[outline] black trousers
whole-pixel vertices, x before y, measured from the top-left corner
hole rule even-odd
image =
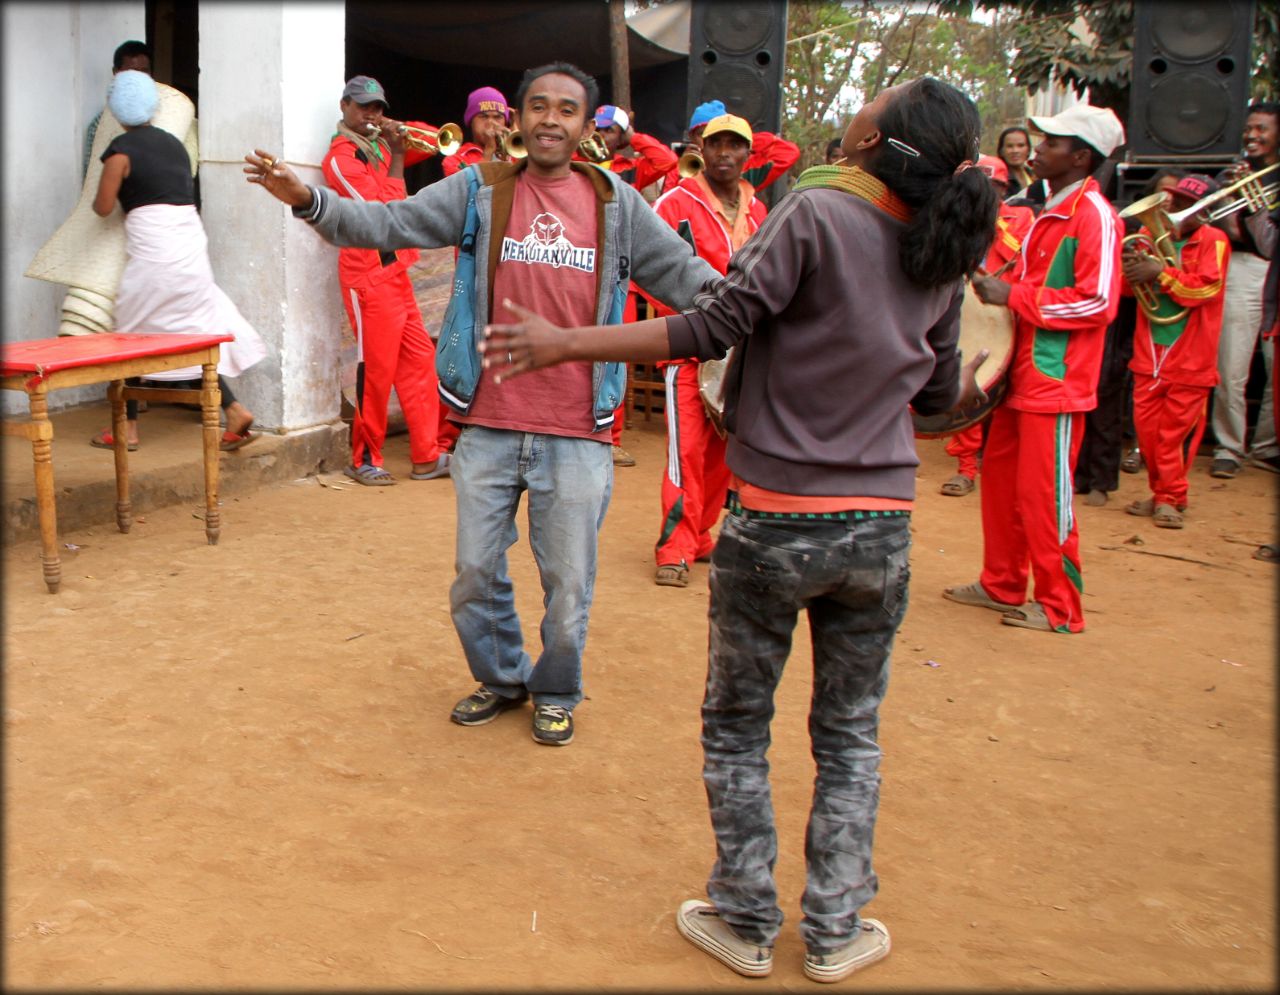
[[[1135,298],[1122,296],[1116,319],[1108,326],[1097,392],[1097,407],[1086,414],[1086,426],[1074,476],[1074,488],[1077,493],[1086,493],[1094,489],[1106,492],[1117,491],[1119,484],[1119,467],[1126,437],[1132,438],[1132,376],[1128,366],[1132,357],[1137,308]]]

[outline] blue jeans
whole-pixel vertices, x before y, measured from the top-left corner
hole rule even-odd
[[[718,855],[708,883],[708,895],[725,921],[746,940],[772,947],[782,922],[773,875],[777,847],[766,757],[774,708],[773,695],[788,656],[799,610],[807,609],[813,648],[813,689],[808,726],[817,772],[805,846],[807,884],[802,900],[801,937],[812,954],[831,952],[855,938],[861,909],[878,890],[871,859],[879,790],[878,707],[886,691],[892,643],[907,606],[910,536],[908,516],[839,520],[780,521],[753,519],[732,514],[725,519],[711,563],[710,640],[708,675],[702,714],[703,773]]]
[[[450,591],[451,615],[473,677],[497,694],[519,698],[527,689],[536,704],[556,704],[571,709],[582,699],[582,658],[596,573],[598,533],[611,497],[613,473],[610,445],[590,440],[465,426],[456,445],[451,473],[457,501],[456,577]],[[535,665],[525,649],[505,553],[519,539],[515,520],[521,494],[527,490],[529,537],[543,587],[545,612],[540,631],[543,650]]]

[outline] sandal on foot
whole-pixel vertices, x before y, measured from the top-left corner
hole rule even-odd
[[[655,584],[662,586],[687,587],[689,582],[688,576],[689,572],[687,565],[683,563],[677,564],[667,564],[659,565],[655,572]]]
[[[244,432],[223,431],[219,445],[219,450],[226,452],[235,451],[252,442],[258,437],[259,433],[252,433],[247,428]]]
[[[410,477],[414,480],[430,480],[451,475],[450,465],[452,458],[448,452],[442,452],[438,457],[434,469],[421,472],[411,472]]]
[[[1001,612],[1007,612],[1020,606],[1012,604],[1000,602],[990,597],[979,581],[968,585],[944,589],[942,593],[944,598],[966,605],[989,608]]]
[[[957,474],[943,483],[940,488],[940,493],[947,496],[964,496],[973,491],[975,486],[973,479],[961,474]]]
[[[396,484],[394,476],[382,467],[369,464],[361,464],[360,466],[350,465],[344,470],[345,475],[366,486],[384,486]]]
[[[1131,515],[1141,517],[1149,517],[1153,515],[1155,507],[1153,498],[1145,498],[1147,499],[1136,500],[1125,506],[1125,512]]]
[[[114,450],[115,444],[113,433],[109,429],[105,429],[90,439],[90,445],[99,448]],[[137,451],[138,447],[138,443],[127,443],[127,451]]]
[[[1143,468],[1144,460],[1140,451],[1138,448],[1133,448],[1124,456],[1120,464],[1120,469],[1124,472],[1130,474],[1137,474]]]
[[[1265,562],[1280,562],[1280,545],[1274,544],[1264,544],[1257,549],[1252,555],[1253,558]]]
[[[1174,506],[1164,503],[1155,506],[1153,513],[1153,523],[1158,527],[1172,529],[1180,529],[1184,527],[1184,517]]]
[[[1055,628],[1050,621],[1042,605],[1037,602],[1032,602],[1024,606],[1007,611],[1000,620],[1003,624],[1031,629],[1039,631],[1069,633],[1067,627]]]

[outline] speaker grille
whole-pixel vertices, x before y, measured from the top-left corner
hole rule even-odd
[[[769,99],[771,95],[776,101],[776,91],[747,63],[720,62],[708,69],[705,75],[702,93],[713,94],[722,99],[731,112],[746,119],[757,129],[761,128],[759,123],[768,120]]]
[[[1182,61],[1197,62],[1217,56],[1229,48],[1233,40],[1237,21],[1232,3],[1223,4],[1163,2],[1152,8],[1151,30],[1153,42],[1158,49],[1169,57]]]
[[[716,3],[711,5],[704,22],[705,41],[708,46],[731,55],[742,55],[767,46],[773,22],[773,14],[770,3],[757,0],[740,0],[734,3]]]
[[[1230,93],[1222,83],[1203,73],[1184,74],[1161,80],[1152,87],[1147,105],[1145,122],[1148,132],[1159,144],[1177,152],[1192,153],[1210,147],[1221,137],[1232,110]]]

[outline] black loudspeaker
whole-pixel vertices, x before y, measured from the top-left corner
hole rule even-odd
[[[1131,158],[1183,156],[1230,158],[1238,153],[1249,92],[1254,5],[1252,0],[1135,0],[1135,29],[1128,137]]]
[[[755,130],[777,133],[780,125],[787,16],[787,0],[693,0],[690,19],[690,40],[685,125],[697,105],[715,99],[723,101],[728,112],[745,118]]]

